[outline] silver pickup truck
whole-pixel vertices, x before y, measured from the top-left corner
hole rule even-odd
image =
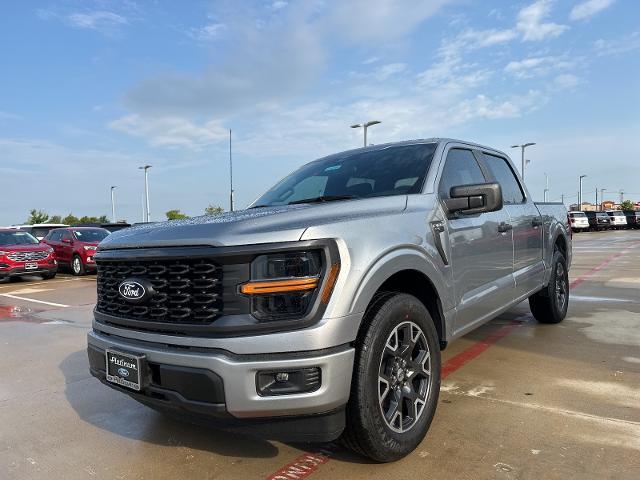
[[[568,272],[572,250],[566,210],[562,204],[534,203],[507,155],[491,148],[452,139],[429,139],[374,146],[335,154],[306,164],[270,189],[246,210],[124,229],[105,238],[96,254],[98,295],[92,331],[87,335],[90,372],[104,383],[153,408],[189,419],[215,419],[214,424],[290,441],[330,441],[340,437],[346,446],[379,462],[397,460],[414,449],[425,436],[436,410],[440,385],[441,351],[447,344],[528,298],[533,316],[542,323],[558,323],[565,317],[569,300]]]

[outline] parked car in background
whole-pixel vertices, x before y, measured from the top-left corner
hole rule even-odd
[[[611,228],[611,220],[609,216],[604,212],[598,212],[588,211],[584,212],[587,217],[589,224],[589,228],[593,231],[597,231],[606,230]]]
[[[4,228],[0,230],[0,279],[36,274],[40,275],[45,279],[50,279],[55,277],[58,268],[52,247],[41,244],[31,233],[12,228]]]
[[[95,271],[96,265],[93,258],[99,242],[108,236],[110,232],[104,228],[86,227],[70,227],[51,230],[42,242],[53,248],[58,262],[63,265],[70,267],[73,275],[83,275],[89,271]]]
[[[636,229],[640,228],[640,211],[630,210],[629,210],[622,211],[626,217],[627,225],[628,228],[632,228]]]
[[[607,210],[606,213],[610,217],[611,221],[611,226],[617,229],[626,228],[627,224],[626,217],[622,210]]]
[[[42,240],[52,229],[60,228],[69,227],[69,225],[63,224],[53,224],[45,223],[43,224],[21,225],[15,225],[10,227],[10,228],[28,232],[38,239],[38,240]]]
[[[573,232],[581,231],[585,231],[589,230],[589,222],[587,217],[584,212],[580,211],[568,211],[570,226]]]

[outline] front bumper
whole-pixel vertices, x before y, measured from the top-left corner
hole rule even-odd
[[[18,277],[28,275],[38,275],[44,273],[51,274],[56,273],[58,269],[57,264],[48,264],[50,263],[42,264],[38,263],[38,269],[26,269],[24,264],[17,266],[11,266],[8,268],[0,269],[0,279],[14,277]]]
[[[336,439],[344,426],[344,409],[349,397],[355,349],[347,345],[319,351],[276,354],[237,355],[220,349],[179,348],[137,341],[93,331],[88,333],[88,350],[91,373],[109,386],[128,394],[137,400],[153,407],[220,420],[221,426],[238,427],[268,425],[267,430],[279,438],[292,438],[286,435],[277,435],[272,423],[282,424],[300,439],[323,441]],[[105,382],[105,351],[107,347],[138,354],[144,354],[151,369],[161,373],[152,375],[150,384],[139,393]],[[269,396],[258,396],[256,385],[257,371],[292,370],[308,367],[320,367],[322,382],[320,388],[312,392],[287,395]],[[196,395],[189,386],[198,375],[202,375],[200,384],[209,385]],[[168,372],[163,378],[163,369]]]

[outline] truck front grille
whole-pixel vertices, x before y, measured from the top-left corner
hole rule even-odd
[[[38,261],[46,258],[50,254],[45,251],[37,251],[35,252],[15,252],[7,254],[7,258],[15,262],[21,262]]]
[[[211,323],[219,316],[222,309],[222,268],[209,259],[197,259],[108,261],[110,260],[97,260],[97,298],[96,311],[110,315],[126,319],[173,324],[205,325]],[[133,278],[147,281],[153,286],[154,294],[148,302],[143,304],[132,304],[120,295],[119,287],[122,282]]]

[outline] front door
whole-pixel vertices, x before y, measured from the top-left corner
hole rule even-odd
[[[450,246],[454,291],[457,308],[454,334],[462,334],[488,319],[493,317],[495,313],[513,300],[514,291],[513,272],[513,251],[512,230],[508,229],[509,217],[506,211],[503,209],[496,212],[468,215],[449,216],[446,225]],[[489,181],[483,172],[472,150],[456,146],[445,151],[446,158],[438,189],[440,198],[448,198],[451,187],[463,185],[485,183]]]

